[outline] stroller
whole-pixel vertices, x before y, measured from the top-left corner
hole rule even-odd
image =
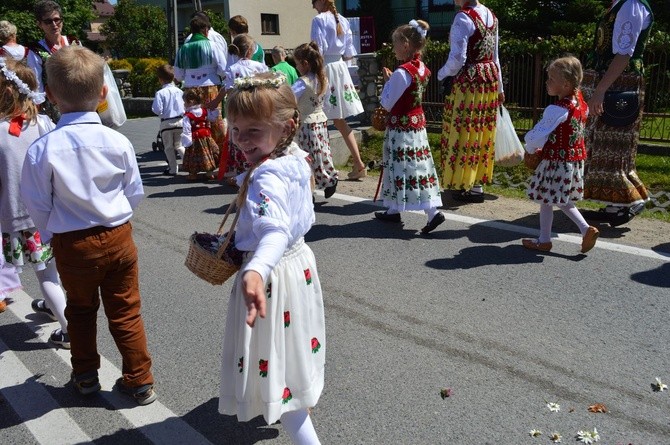
[[[161,131],[159,130],[156,137],[156,141],[152,143],[152,150],[155,152],[161,150],[159,151],[164,151],[164,145],[162,140]]]

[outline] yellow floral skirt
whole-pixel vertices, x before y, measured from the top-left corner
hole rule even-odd
[[[494,147],[498,101],[498,81],[483,82],[467,80],[461,82],[455,81],[450,94],[446,97],[445,102],[441,148],[442,185],[446,189],[456,189],[469,190],[475,185],[491,184],[494,164]]]

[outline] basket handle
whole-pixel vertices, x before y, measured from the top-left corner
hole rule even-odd
[[[222,234],[225,223],[229,216],[233,208],[238,208],[226,238],[217,251],[217,256],[219,259],[229,244],[233,234],[233,230],[236,225],[246,196],[251,175],[251,170],[249,170],[244,179],[242,186],[239,191],[235,201],[230,204],[217,231],[218,236]]]

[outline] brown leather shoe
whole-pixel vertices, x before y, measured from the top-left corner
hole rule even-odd
[[[522,246],[528,249],[542,251],[547,252],[551,250],[553,246],[551,242],[547,242],[543,243],[540,242],[536,239],[522,239]]]
[[[581,247],[581,253],[585,253],[591,250],[594,246],[599,235],[599,230],[595,227],[589,226],[586,232],[583,237]]]
[[[0,313],[5,311],[7,306],[7,305],[4,299],[2,300],[0,300]]]

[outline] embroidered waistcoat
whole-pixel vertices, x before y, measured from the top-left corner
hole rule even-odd
[[[207,111],[205,108],[201,108],[203,112],[201,116],[196,116],[191,112],[186,112],[185,116],[189,118],[191,122],[192,133],[193,139],[199,139],[209,137],[211,136],[211,131],[209,123],[207,120]]]
[[[565,98],[559,101],[555,104],[568,110],[568,118],[558,126],[550,136],[542,150],[542,159],[570,161],[578,161],[586,159],[586,152],[584,140],[588,108],[583,99],[581,92],[577,92],[577,104],[576,106],[570,98]]]
[[[417,55],[410,61],[399,66],[399,68],[408,72],[412,79],[410,86],[404,91],[402,95],[394,105],[390,112],[388,128],[410,129],[419,130],[425,128],[426,122],[422,106],[422,98],[430,76],[430,71],[421,61]]]

